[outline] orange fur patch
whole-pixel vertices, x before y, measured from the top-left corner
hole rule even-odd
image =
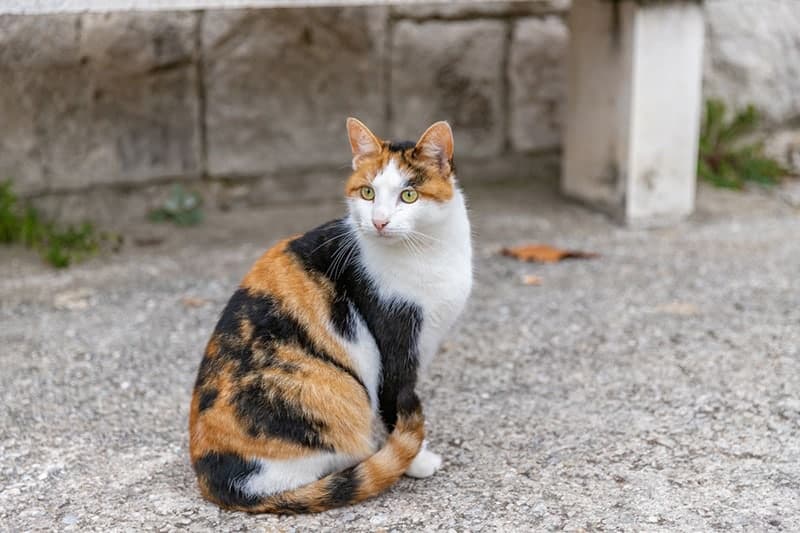
[[[222,371],[217,373],[209,384],[218,391],[218,398],[212,407],[199,414],[199,405],[200,391],[196,389],[193,395],[190,411],[190,454],[191,460],[195,461],[210,452],[230,452],[239,454],[245,457],[266,457],[276,459],[293,459],[307,456],[310,452],[304,446],[278,438],[264,437],[252,437],[241,422],[232,401],[240,385],[231,378],[234,365],[229,362]]]
[[[381,170],[394,161],[400,170],[411,176],[416,176],[412,181],[420,182],[411,186],[424,198],[440,202],[448,201],[452,198],[454,191],[454,185],[450,171],[451,165],[447,165],[444,172],[435,164],[423,158],[415,157],[415,148],[411,148],[401,151],[390,151],[388,143],[383,143],[383,147],[380,153],[360,159],[357,167],[348,179],[345,186],[345,194],[352,197],[359,196],[361,187],[370,185]]]
[[[333,287],[327,279],[320,277],[312,277],[302,268],[293,255],[285,250],[292,239],[287,239],[280,242],[261,257],[242,281],[241,287],[247,289],[252,293],[272,296],[290,316],[307,329],[309,335],[320,348],[345,367],[354,370],[353,365],[347,353],[328,328],[330,313],[330,305],[333,299]]]

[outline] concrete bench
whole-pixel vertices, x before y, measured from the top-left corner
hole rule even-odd
[[[568,93],[564,127],[561,184],[565,194],[610,213],[626,223],[651,225],[669,223],[691,213],[694,203],[697,149],[701,109],[701,78],[704,29],[702,9],[696,0],[572,0],[569,16],[570,40],[568,63]],[[99,11],[169,10],[219,8],[263,8],[432,3],[417,0],[15,0],[4,0],[0,5],[0,14],[36,14]]]
[[[698,2],[680,2],[573,0],[569,21],[571,34],[562,180],[563,191],[590,204],[606,208],[630,224],[664,224],[692,213],[694,203],[701,103],[702,59],[705,32],[702,9]]]

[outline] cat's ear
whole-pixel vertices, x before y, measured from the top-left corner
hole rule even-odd
[[[452,130],[449,124],[444,121],[439,121],[430,126],[422,135],[416,145],[416,153],[418,158],[428,160],[436,164],[442,173],[449,174],[451,170],[451,163],[454,151],[454,143]]]
[[[353,168],[355,169],[360,158],[367,156],[374,155],[380,152],[382,148],[381,141],[360,121],[350,116],[346,122],[348,135],[353,155]]]

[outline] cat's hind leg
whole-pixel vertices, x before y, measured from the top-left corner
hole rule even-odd
[[[427,449],[427,441],[425,441],[422,447],[405,473],[408,476],[416,478],[426,478],[431,476],[442,466],[442,460],[441,456]]]

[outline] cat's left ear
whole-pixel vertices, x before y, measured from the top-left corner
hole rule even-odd
[[[346,122],[349,140],[353,155],[353,169],[355,169],[360,158],[367,156],[378,154],[382,148],[381,141],[360,121],[350,116]]]
[[[451,166],[454,150],[454,143],[452,130],[449,124],[444,121],[439,121],[430,126],[423,134],[416,144],[416,153],[418,157],[435,163],[443,174],[449,175],[451,171]]]

